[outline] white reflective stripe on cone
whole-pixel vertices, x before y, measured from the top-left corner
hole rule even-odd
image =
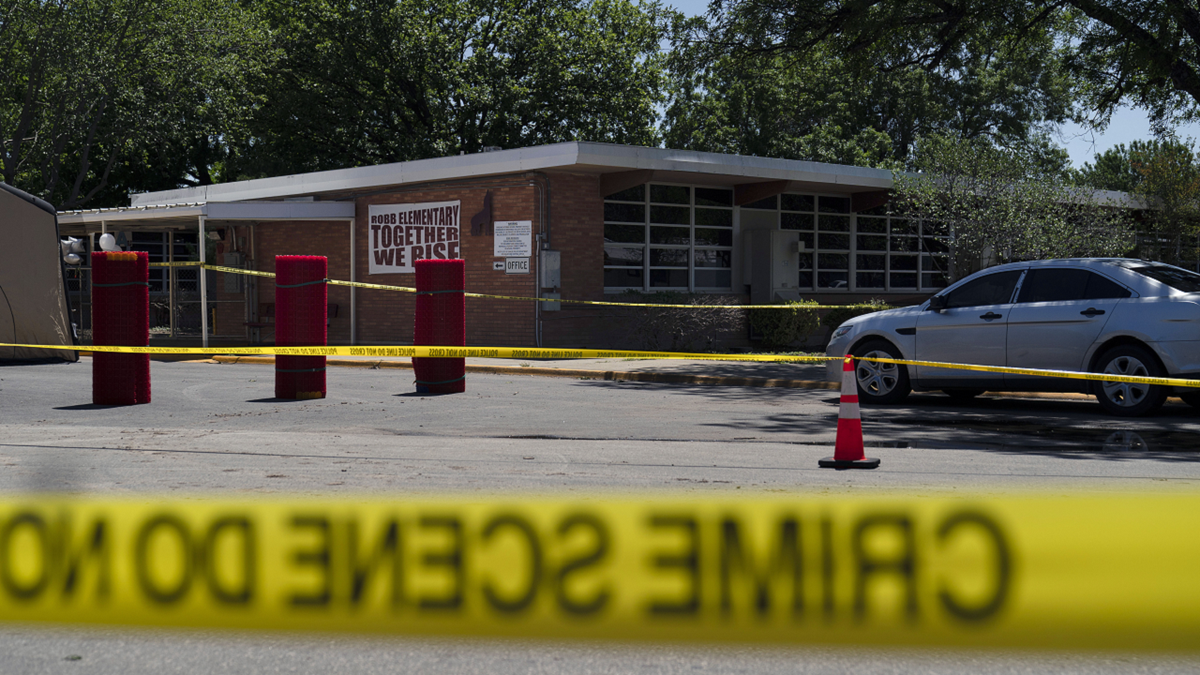
[[[843,370],[842,393],[845,394],[850,394],[857,395],[857,384],[854,370]]]
[[[842,401],[840,404],[839,415],[839,419],[861,419],[859,403],[855,402]]]

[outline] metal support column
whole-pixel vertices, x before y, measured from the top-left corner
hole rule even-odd
[[[199,269],[201,316],[202,347],[208,349],[208,326],[206,274],[204,267],[206,260],[206,250],[205,217],[200,215],[198,230],[198,246],[201,265]]]
[[[168,247],[168,262],[172,264],[167,269],[169,309],[169,318],[170,338],[177,338],[176,315],[176,287],[177,281],[175,268],[173,264],[175,262],[174,235],[173,231],[168,231],[167,243]]]
[[[356,279],[355,234],[356,220],[350,220],[350,254],[349,258],[350,262],[350,281],[355,283]],[[351,324],[350,335],[350,345],[356,345],[356,287],[350,286],[350,320]]]

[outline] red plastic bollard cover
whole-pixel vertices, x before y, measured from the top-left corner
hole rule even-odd
[[[414,261],[417,292],[414,329],[414,345],[441,346],[465,346],[465,261],[459,259],[443,260],[432,259]],[[418,390],[436,394],[465,392],[465,358],[418,358],[412,359]]]
[[[327,344],[327,284],[328,262],[325,256],[276,256],[276,346],[323,346]],[[275,397],[282,399],[313,399],[326,397],[326,356],[285,356],[276,356]]]
[[[148,254],[144,252],[92,252],[91,256],[92,282],[93,345],[101,346],[149,346],[149,313]],[[151,399],[150,376],[150,358],[148,354],[124,354],[94,353],[93,358],[93,405],[128,405],[149,403]]]

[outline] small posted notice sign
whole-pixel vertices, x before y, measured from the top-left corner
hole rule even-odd
[[[494,226],[494,257],[515,258],[522,257],[529,258],[532,254],[532,221],[495,221]]]

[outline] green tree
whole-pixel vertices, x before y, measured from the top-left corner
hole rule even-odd
[[[978,40],[1007,42],[1006,55],[1020,59],[1029,49],[1037,51],[1049,35],[1062,54],[1062,62],[1081,83],[1080,100],[1093,122],[1103,125],[1117,106],[1127,102],[1146,108],[1159,120],[1174,115],[1195,117],[1200,96],[1200,10],[1195,3],[1176,0],[884,0],[728,0],[716,6],[719,26],[730,31],[730,43],[741,49],[779,53],[806,53],[818,44],[832,46],[832,52],[849,56],[859,68],[914,66],[934,73],[961,57]],[[754,35],[762,36],[758,44],[736,40],[744,25],[754,26]]]
[[[660,40],[666,29],[668,14],[656,4],[627,0],[262,0],[261,5],[286,55],[257,89],[263,101],[246,136],[237,142],[238,156],[233,172],[248,177],[400,161],[478,151],[487,146],[516,147],[572,140],[657,145],[656,110],[662,91]]]
[[[1146,207],[1139,214],[1137,255],[1177,264],[1192,265],[1200,258],[1196,238],[1200,233],[1200,159],[1191,140],[1184,141],[1171,137],[1146,141],[1134,141],[1129,146],[1119,145],[1095,156],[1094,163],[1086,163],[1075,178],[1080,184],[1095,188],[1127,192],[1141,200]]]
[[[1128,251],[1134,244],[1133,228],[1126,209],[1098,201],[1090,189],[1071,187],[1059,173],[1031,173],[1032,162],[1024,151],[1002,149],[982,140],[967,140],[935,135],[921,140],[916,160],[920,173],[895,173],[895,208],[903,213],[942,225],[949,236],[951,258],[950,277],[956,279],[993,264],[1018,260],[1115,255]]]
[[[0,16],[0,178],[64,208],[126,204],[128,192],[206,182],[221,135],[236,124],[246,111],[246,85],[270,58],[265,33],[237,0],[11,0]]]
[[[1012,38],[985,32],[971,36],[957,49],[928,64],[914,58],[911,44],[867,50],[832,39],[810,39],[800,49],[792,44],[793,35],[781,33],[800,17],[785,3],[739,0],[714,6],[713,20],[693,19],[676,27],[670,61],[671,100],[666,113],[666,139],[669,146],[875,166],[908,165],[917,139],[936,132],[967,139],[988,138],[1003,145],[1041,136],[1051,127],[1071,117],[1075,81],[1066,73],[1062,50],[1053,31],[1041,30],[1017,51]],[[1065,162],[1065,153],[1048,147],[1049,155]]]

